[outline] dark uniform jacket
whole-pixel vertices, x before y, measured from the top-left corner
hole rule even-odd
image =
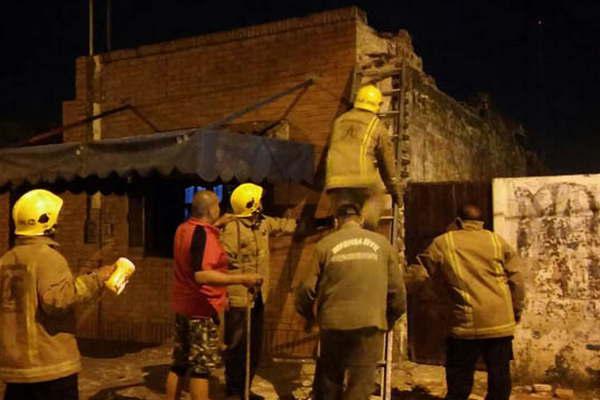
[[[229,273],[235,274],[244,273],[259,273],[263,279],[263,283],[261,287],[262,299],[266,303],[268,299],[270,288],[270,258],[269,237],[286,234],[292,234],[296,228],[296,220],[285,218],[275,218],[266,216],[263,220],[255,224],[251,218],[239,218],[226,225],[221,236],[222,243],[229,258]],[[247,303],[247,289],[241,285],[232,285],[227,287],[231,307],[245,307]]]
[[[382,330],[391,329],[396,320],[405,312],[406,304],[403,274],[398,262],[396,252],[385,237],[377,233],[361,228],[358,223],[348,222],[337,231],[328,235],[318,242],[308,274],[296,291],[295,303],[296,309],[308,321],[314,320],[312,304],[316,303],[316,318],[321,329],[342,330],[350,330],[373,327]]]
[[[431,278],[439,278],[448,288],[452,305],[451,326],[451,336],[464,339],[480,339],[513,336],[516,321],[520,316],[524,301],[524,286],[518,258],[512,248],[496,233],[483,229],[483,222],[473,220],[461,221],[461,229],[450,231],[436,238],[423,254],[419,256],[419,261],[427,270]]]
[[[385,127],[376,114],[359,109],[352,109],[336,119],[330,139],[326,167],[326,190],[342,188],[366,188],[373,189],[382,188],[384,183],[389,193],[399,193],[398,181],[396,177],[395,159],[391,139]]]
[[[65,259],[55,248],[59,244],[46,237],[22,237],[17,239],[15,246],[0,258],[0,380],[13,383],[29,383],[53,380],[71,375],[81,370],[80,357],[75,337],[75,316],[73,306],[91,299],[100,293],[103,284],[95,273],[74,278]]]

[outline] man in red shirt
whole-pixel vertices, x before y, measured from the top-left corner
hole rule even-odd
[[[166,385],[168,400],[178,399],[181,391],[179,378],[190,372],[190,393],[193,400],[208,399],[208,379],[211,369],[220,363],[218,326],[219,322],[218,315],[227,305],[226,285],[241,284],[249,288],[260,285],[262,281],[259,274],[254,273],[230,275],[226,273],[228,266],[228,260],[220,242],[217,226],[221,224],[219,202],[215,193],[207,190],[196,193],[192,201],[191,218],[181,224],[176,231],[174,242],[174,276],[172,290],[172,307],[176,315],[176,327],[172,366],[168,375]]]

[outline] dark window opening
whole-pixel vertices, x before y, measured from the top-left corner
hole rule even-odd
[[[172,257],[173,238],[178,225],[190,216],[192,199],[196,192],[207,189],[212,190],[217,194],[223,212],[228,211],[229,197],[236,185],[214,184],[196,184],[192,185],[179,182],[154,182],[141,185],[128,194],[129,247],[142,247],[146,256],[167,257]]]

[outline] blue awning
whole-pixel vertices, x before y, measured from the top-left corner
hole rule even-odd
[[[83,178],[96,177],[104,179],[115,175],[122,178],[137,176],[145,177],[155,174],[162,176],[182,175],[200,179],[207,182],[251,181],[260,182],[265,180],[271,183],[312,183],[314,173],[313,146],[309,144],[217,130],[189,129],[154,134],[96,141],[84,143],[73,142],[49,145],[4,149],[0,150],[0,187],[67,181]]]

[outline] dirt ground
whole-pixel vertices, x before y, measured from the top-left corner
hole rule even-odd
[[[168,344],[149,347],[141,345],[106,343],[83,341],[80,344],[83,356],[83,370],[80,376],[79,385],[82,400],[151,400],[164,399],[164,383],[169,366],[171,346]],[[253,385],[253,391],[263,395],[268,399],[309,399],[314,366],[310,364],[278,363],[267,363],[259,371]],[[445,394],[444,373],[442,367],[420,365],[404,361],[393,373],[393,398],[399,400],[441,400]],[[536,393],[529,393],[529,387],[521,386],[514,389],[513,399],[529,399],[552,398],[552,394]],[[224,399],[223,384],[223,369],[216,371],[211,387],[214,399]],[[477,372],[472,400],[483,399],[485,392],[485,374]],[[600,400],[600,391],[576,392],[574,399]],[[0,383],[0,397],[3,397],[4,387]],[[189,395],[184,393],[183,399],[189,399]],[[380,397],[372,396],[374,400]]]

